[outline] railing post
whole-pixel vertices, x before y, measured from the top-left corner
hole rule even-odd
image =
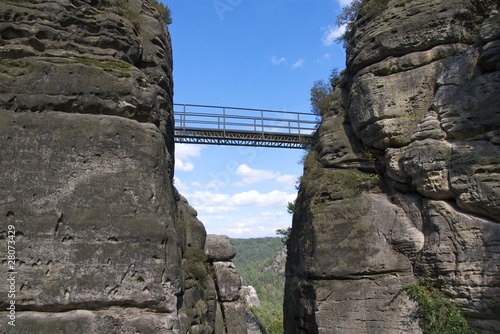
[[[264,140],[264,112],[265,111],[261,110],[261,129],[262,137]]]
[[[223,134],[225,138],[226,136],[226,109],[227,108],[223,107]]]
[[[297,113],[297,120],[298,126],[297,124],[298,130],[299,140],[300,142],[301,136],[300,120],[300,114]]]
[[[186,104],[183,104],[183,113],[181,117],[181,126],[183,129],[184,134],[186,131]]]

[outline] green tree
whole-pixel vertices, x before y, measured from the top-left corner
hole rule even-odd
[[[330,83],[329,83],[324,80],[319,80],[314,82],[312,87],[310,91],[310,99],[312,111],[315,115],[320,115],[328,109],[331,101],[331,94],[333,89]]]
[[[475,334],[476,332],[470,328],[460,309],[454,304],[441,292],[432,286],[431,282],[425,278],[420,278],[419,283],[404,286],[400,291],[405,291],[411,299],[418,303],[419,324],[425,334]]]
[[[290,234],[291,232],[291,227],[286,228],[288,229],[277,229],[276,232],[277,235],[281,236],[281,240],[285,246],[287,242]],[[293,203],[289,202],[289,205]]]
[[[276,237],[269,237],[265,238],[243,239],[231,239],[232,244],[236,249],[236,257],[232,260],[243,279],[244,285],[252,285],[256,290],[262,306],[252,308],[253,312],[266,329],[268,334],[282,334],[284,284],[285,280],[284,273],[284,269],[286,257],[282,256],[284,246],[280,239]]]
[[[354,22],[362,17],[367,18],[379,14],[383,9],[387,7],[388,0],[354,0],[348,5],[343,7],[341,13],[337,17],[337,21],[336,23],[338,27],[345,27],[345,31],[336,41],[343,44],[344,48],[348,47],[347,46],[348,37],[354,26]]]

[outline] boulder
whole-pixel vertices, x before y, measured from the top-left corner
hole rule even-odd
[[[248,328],[247,325],[247,320],[245,311],[246,309],[245,305],[241,302],[226,302],[222,304],[223,306],[223,310],[225,317],[226,327],[227,333],[243,333],[241,334],[247,333]]]
[[[250,307],[259,307],[260,305],[260,301],[256,291],[254,287],[252,286],[243,286],[242,289],[242,295],[244,296],[244,300],[247,306]]]
[[[223,302],[229,302],[237,300],[241,294],[242,280],[240,276],[236,270],[234,264],[231,262],[214,262],[213,264],[215,272],[219,300]]]
[[[222,235],[217,235],[209,234],[206,239],[205,248],[205,253],[210,261],[226,261],[230,260],[235,257],[236,251],[233,245],[232,245],[229,237]]]

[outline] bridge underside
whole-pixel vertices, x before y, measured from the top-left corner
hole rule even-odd
[[[180,130],[175,130],[175,142],[180,143],[193,143],[219,145],[246,146],[264,147],[291,148],[305,149],[311,146],[313,139],[313,135],[293,134],[282,134],[264,133],[237,131],[211,130],[182,129]]]

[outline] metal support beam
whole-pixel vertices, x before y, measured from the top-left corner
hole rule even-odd
[[[199,105],[175,104],[174,114],[176,127],[175,132],[175,142],[182,143],[197,143],[219,145],[253,146],[291,148],[307,148],[312,144],[313,134],[316,129],[318,121],[315,115],[305,113],[243,108]]]

